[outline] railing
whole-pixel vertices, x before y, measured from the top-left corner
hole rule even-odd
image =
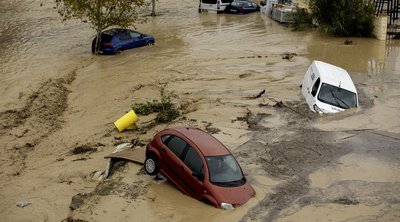
[[[388,24],[390,25],[394,23],[396,21],[395,20],[399,19],[400,1],[400,0],[374,0],[375,8],[375,12],[377,16],[381,14],[387,14],[388,16]]]

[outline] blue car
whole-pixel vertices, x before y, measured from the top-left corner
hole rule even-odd
[[[134,48],[150,45],[152,45],[156,42],[153,36],[144,34],[139,32],[127,29],[115,28],[114,29],[110,29],[102,32],[101,36],[99,53],[106,54],[117,54],[124,50]],[[96,52],[95,51],[95,45],[98,37],[95,37],[92,42],[92,53]]]
[[[253,12],[260,11],[260,6],[254,2],[247,0],[234,0],[228,5],[226,7],[224,11],[225,13],[232,14],[245,14]]]

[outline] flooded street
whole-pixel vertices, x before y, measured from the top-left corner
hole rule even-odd
[[[89,50],[94,33],[88,26],[77,21],[63,22],[55,10],[53,1],[0,1],[0,121],[1,154],[0,159],[0,221],[61,221],[68,217],[85,221],[343,221],[397,221],[400,216],[400,61],[400,40],[379,41],[372,38],[352,38],[353,45],[344,45],[345,38],[337,38],[313,30],[294,32],[259,13],[244,15],[206,14],[197,12],[198,1],[189,0],[178,1],[166,0],[157,2],[158,17],[148,17],[147,23],[136,25],[139,31],[153,35],[157,41],[155,45],[125,51],[115,56],[93,56]],[[104,170],[107,164],[105,156],[111,153],[118,144],[136,139],[146,144],[156,132],[175,125],[190,125],[209,131],[232,151],[256,191],[256,196],[244,205],[230,211],[220,210],[186,196],[171,184],[146,175],[140,165],[128,163],[119,167],[110,178],[100,183],[93,176],[94,172]],[[340,66],[349,72],[359,93],[359,108],[332,115],[318,115],[309,111],[299,88],[307,68],[313,60],[320,60]],[[139,116],[138,127],[147,131],[133,130],[118,133],[113,123],[135,104],[159,99],[161,85],[174,94],[173,101],[182,107],[182,116],[171,123],[144,128],[151,117]],[[79,193],[91,193],[82,206],[74,211],[69,209],[72,197]],[[96,152],[74,155],[69,150],[84,145],[96,148]],[[32,203],[24,208],[17,207],[15,203],[26,199]],[[282,53],[297,53],[291,60],[282,59]],[[255,98],[264,89],[266,94]]]

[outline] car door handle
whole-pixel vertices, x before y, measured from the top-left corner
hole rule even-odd
[[[165,154],[166,150],[165,148],[161,148],[161,149]]]
[[[182,165],[178,167],[181,168],[179,169],[184,170],[184,167]]]

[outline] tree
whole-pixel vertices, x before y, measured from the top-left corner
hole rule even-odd
[[[341,36],[371,36],[373,28],[374,8],[373,1],[357,0],[310,0],[310,6],[313,16],[317,21],[322,29],[328,32]]]
[[[152,6],[152,11],[151,16],[156,16],[155,8],[156,6],[156,0],[151,0],[152,4],[151,2]]]
[[[95,43],[95,54],[98,54],[99,50],[99,44],[101,36],[101,32],[108,27],[113,26],[127,27],[135,23],[144,21],[144,17],[139,14],[139,9],[146,5],[145,0],[55,0],[58,12],[62,16],[64,21],[70,19],[79,19],[85,23],[89,23],[92,28],[96,30],[97,36]]]

